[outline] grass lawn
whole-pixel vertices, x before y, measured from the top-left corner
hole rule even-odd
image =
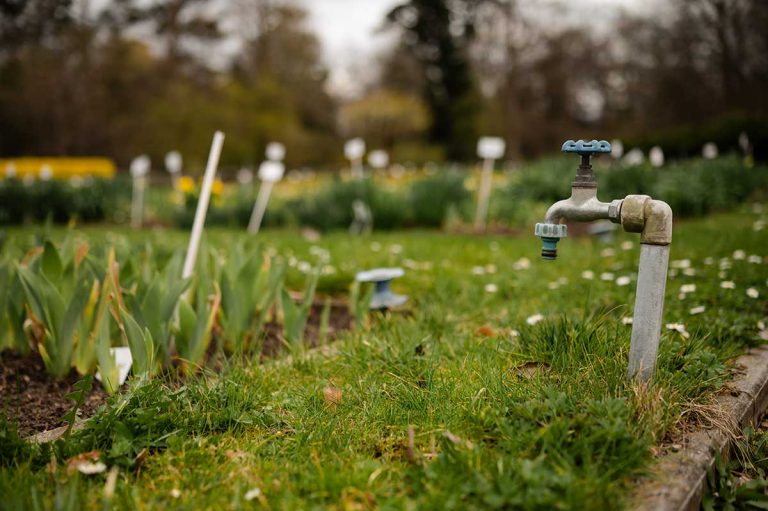
[[[68,472],[65,464],[46,466],[51,452],[1,453],[0,494],[9,510],[38,506],[62,508],[161,508],[383,509],[556,508],[589,509],[621,508],[627,486],[651,464],[658,447],[676,436],[683,421],[707,421],[707,403],[728,378],[728,360],[760,342],[758,322],[765,320],[768,291],[768,229],[755,231],[755,223],[768,214],[746,206],[742,212],[677,223],[674,231],[664,321],[679,325],[664,331],[656,374],[651,386],[632,385],[625,378],[637,265],[639,236],[618,232],[614,243],[604,244],[585,238],[568,238],[559,244],[559,259],[553,263],[539,260],[540,241],[531,234],[518,238],[467,236],[411,231],[352,238],[340,232],[310,243],[295,232],[265,231],[260,238],[291,261],[288,280],[302,286],[301,264],[327,257],[328,275],[321,280],[320,292],[344,291],[357,270],[384,265],[404,266],[407,275],[393,283],[396,291],[411,295],[407,313],[371,314],[368,328],[345,333],[326,354],[300,353],[260,365],[235,361],[222,372],[205,371],[181,384],[168,385],[158,378],[140,386],[136,381],[78,433],[53,448],[62,456],[98,449],[115,469],[91,477]],[[106,235],[106,228],[86,228],[80,234],[96,243],[146,243],[183,247],[187,236],[180,232],[121,233]],[[208,234],[208,246],[224,257],[238,232],[218,230]],[[28,231],[11,232],[23,244]]]

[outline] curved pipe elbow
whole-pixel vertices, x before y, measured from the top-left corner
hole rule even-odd
[[[565,212],[568,208],[568,206],[571,202],[570,199],[560,200],[549,207],[545,215],[544,220],[545,223],[554,224],[559,224],[562,219],[565,218]]]
[[[667,203],[657,200],[647,200],[644,208],[645,224],[641,234],[641,243],[657,245],[670,245],[672,240],[673,214],[671,207]]]

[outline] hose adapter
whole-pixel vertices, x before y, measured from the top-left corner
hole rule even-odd
[[[541,255],[544,260],[555,260],[557,256],[557,242],[562,238],[567,237],[567,226],[564,224],[538,223],[535,226],[535,235],[542,239],[542,250]]]

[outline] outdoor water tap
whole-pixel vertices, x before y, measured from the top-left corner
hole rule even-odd
[[[562,220],[579,221],[583,222],[601,219],[608,219],[615,223],[620,221],[619,215],[620,201],[614,201],[610,203],[600,202],[597,198],[597,182],[593,174],[590,159],[596,153],[611,153],[611,144],[605,140],[579,141],[567,140],[562,147],[562,152],[579,154],[581,158],[581,163],[577,170],[577,174],[572,183],[572,190],[570,198],[558,202],[551,206],[547,212],[543,223],[536,223],[534,234],[542,238],[542,258],[546,260],[555,260],[557,256],[557,242],[562,238],[567,236],[567,226],[560,223]]]
[[[626,232],[640,233],[640,259],[627,375],[631,379],[648,380],[653,373],[657,357],[663,313],[663,305],[672,232],[672,211],[668,204],[644,195],[632,195],[607,203],[597,200],[597,183],[592,171],[590,157],[597,153],[610,153],[611,145],[606,141],[568,141],[563,144],[561,151],[580,154],[581,162],[572,185],[571,197],[553,204],[548,210],[542,223],[536,223],[535,234],[543,239],[542,257],[547,260],[557,259],[556,243],[567,234],[567,227],[559,222],[566,220],[584,222],[605,219],[621,224]]]

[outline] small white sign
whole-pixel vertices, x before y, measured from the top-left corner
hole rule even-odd
[[[258,176],[260,180],[270,182],[277,182],[283,177],[284,171],[284,165],[280,162],[266,160],[259,166]]]
[[[166,170],[171,174],[179,174],[181,171],[183,162],[181,154],[177,151],[171,151],[166,154],[165,158],[165,162]]]
[[[383,150],[373,150],[368,156],[368,161],[370,165],[374,168],[378,169],[382,169],[387,167],[389,163],[389,156],[387,152]]]
[[[634,148],[628,152],[623,156],[622,163],[629,166],[641,165],[645,161],[645,157],[643,151],[638,148]]]
[[[39,177],[41,181],[49,181],[53,176],[53,171],[50,165],[47,164],[43,164],[40,169],[39,173]]]
[[[611,140],[611,156],[615,159],[620,159],[624,153],[624,149],[622,141],[618,139]]]
[[[703,145],[702,152],[702,156],[706,159],[715,159],[718,155],[718,148],[716,144],[712,142],[709,142]]]
[[[345,157],[349,160],[356,160],[362,158],[365,152],[365,141],[361,138],[356,138],[348,140],[345,144],[344,149]]]
[[[276,142],[270,142],[266,148],[266,157],[270,160],[279,162],[283,160],[285,156],[286,151],[285,147],[282,143]]]
[[[110,355],[114,358],[116,366],[118,370],[118,385],[122,385],[126,380],[132,365],[132,355],[129,347],[118,347],[114,348],[110,348]],[[95,377],[98,381],[102,381],[102,377],[99,372],[96,372]]]
[[[477,153],[480,158],[496,160],[501,158],[504,154],[505,150],[505,142],[502,138],[496,137],[482,137],[478,140]]]
[[[247,167],[243,167],[238,170],[236,177],[237,181],[242,185],[250,184],[253,180],[253,171]]]
[[[749,149],[750,145],[750,142],[748,136],[746,132],[741,132],[739,136],[738,141],[739,145],[742,150],[742,151],[746,153]]]
[[[131,162],[130,167],[130,173],[133,178],[139,178],[147,175],[150,169],[150,158],[146,155],[142,155],[137,157]]]
[[[652,166],[658,168],[663,166],[665,162],[665,158],[663,150],[659,146],[655,146],[650,149],[649,154],[649,160]]]

